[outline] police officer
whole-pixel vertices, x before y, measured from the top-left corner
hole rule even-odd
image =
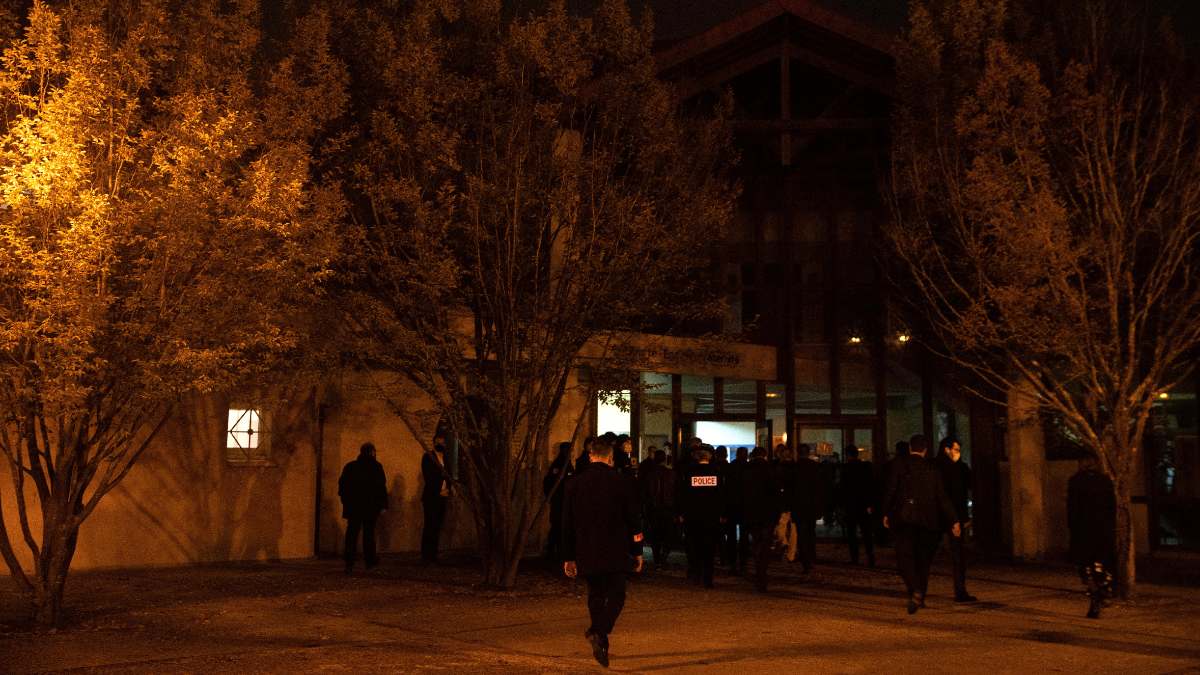
[[[714,557],[719,538],[724,502],[724,482],[721,472],[712,462],[712,447],[703,444],[694,454],[694,460],[684,471],[679,501],[680,505],[680,520],[684,527],[688,551],[689,579],[708,588],[713,588]]]

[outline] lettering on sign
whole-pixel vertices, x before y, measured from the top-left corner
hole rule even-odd
[[[695,476],[691,477],[691,487],[716,487],[718,478],[714,475],[709,475],[705,476]]]
[[[614,356],[621,361],[646,365],[686,366],[735,367],[741,364],[741,355],[734,351],[711,348],[686,348],[621,346],[614,350]]]

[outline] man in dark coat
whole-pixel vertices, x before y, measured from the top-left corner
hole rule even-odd
[[[875,567],[874,544],[874,536],[876,504],[875,495],[876,490],[874,474],[871,464],[860,460],[858,446],[850,445],[844,449],[845,463],[842,469],[839,491],[844,511],[844,532],[847,540],[851,562],[857,565],[859,561],[859,544],[858,535],[861,530],[868,566]]]
[[[767,460],[766,448],[755,447],[742,475],[741,488],[742,513],[743,523],[749,533],[755,561],[755,588],[760,592],[767,592],[769,556],[775,527],[779,520],[781,491],[776,467]]]
[[[971,469],[967,463],[961,460],[961,446],[958,440],[949,436],[941,441],[937,461],[942,474],[947,494],[954,506],[957,522],[961,523],[964,529],[971,523],[969,507],[972,478]],[[955,602],[974,602],[978,599],[967,592],[965,580],[966,574],[966,562],[964,542],[965,536],[956,537],[950,536],[948,540],[948,546],[952,555]]]
[[[421,560],[428,565],[437,562],[440,536],[445,517],[449,493],[449,476],[445,463],[445,438],[440,434],[435,437],[433,448],[424,453],[421,463],[421,468],[424,484],[421,497],[424,519],[421,544]]]
[[[652,460],[643,464],[643,470],[640,478],[643,489],[643,503],[650,531],[650,543],[656,568],[666,565],[675,533],[675,501],[676,479],[674,470],[666,465],[666,451],[657,449]]]
[[[719,540],[721,522],[726,509],[727,487],[725,474],[713,463],[711,446],[703,445],[693,453],[694,460],[683,469],[681,485],[678,495],[679,507],[679,518],[683,524],[687,549],[688,569],[688,578],[694,583],[702,584],[705,588],[713,588],[714,560]]]
[[[882,506],[885,526],[889,528],[894,536],[897,565],[909,594],[907,612],[912,615],[924,604],[930,568],[943,532],[943,523],[951,523],[952,536],[960,537],[961,529],[954,507],[946,493],[941,474],[933,463],[925,459],[929,449],[929,439],[919,433],[911,437],[909,444],[909,456],[895,459],[892,472],[889,476]]]
[[[796,529],[797,541],[797,552],[804,573],[809,573],[815,560],[816,540],[815,522],[825,510],[822,502],[821,469],[819,464],[811,458],[811,447],[807,444],[802,443],[797,446],[797,462],[791,472],[794,477],[794,485],[790,487],[785,486],[784,493],[791,495],[792,502],[789,506]]]
[[[549,499],[550,512],[549,516],[550,520],[549,532],[547,538],[546,559],[557,562],[560,556],[562,535],[561,528],[563,504],[566,481],[574,474],[571,459],[571,454],[573,447],[572,442],[563,442],[559,444],[558,455],[551,463],[543,480],[543,494]]]
[[[723,564],[732,569],[746,570],[750,547],[749,533],[743,521],[740,486],[748,460],[748,451],[744,446],[737,449],[734,461],[716,468],[723,474],[725,493],[725,508],[724,519],[719,536],[722,541],[720,551]]]
[[[1068,482],[1068,524],[1070,532],[1070,558],[1077,566],[1089,598],[1088,618],[1098,618],[1104,599],[1112,594],[1112,569],[1115,562],[1115,532],[1116,504],[1112,481],[1098,469],[1097,460],[1092,456],[1080,462],[1081,468]]]
[[[591,462],[587,471],[577,475],[568,483],[563,512],[563,536],[564,573],[569,577],[584,576],[588,586],[588,605],[591,623],[585,634],[592,648],[593,655],[602,666],[608,667],[609,636],[624,605],[626,576],[631,571],[640,571],[643,565],[642,538],[635,483],[613,467],[613,447],[606,441],[598,439],[591,450]]]
[[[379,513],[387,508],[386,478],[382,466],[376,459],[376,447],[368,441],[361,446],[359,456],[345,465],[339,479],[338,492],[343,508],[343,516],[347,521],[344,550],[345,570],[348,575],[352,572],[356,557],[359,532],[362,531],[362,544],[364,561],[368,569],[375,567],[378,563],[375,540],[375,526]]]

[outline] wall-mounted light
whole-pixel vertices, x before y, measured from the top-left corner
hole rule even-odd
[[[897,342],[901,344],[905,344],[911,340],[911,336],[906,333],[901,333],[897,335]]]
[[[862,342],[862,338],[858,336],[854,335],[856,336],[850,336],[849,339],[849,343],[852,344],[859,344]]]

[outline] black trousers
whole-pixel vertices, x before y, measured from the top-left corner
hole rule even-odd
[[[668,508],[651,508],[648,518],[650,524],[651,534],[650,541],[654,563],[658,565],[666,563],[675,537],[675,523],[673,511]]]
[[[954,589],[956,596],[962,596],[967,595],[966,584],[966,555],[963,536],[955,537],[948,533],[948,547],[952,556]]]
[[[728,522],[721,525],[724,540],[721,551],[723,564],[728,567],[746,569],[750,552],[750,543],[749,530],[745,524],[731,518]]]
[[[562,522],[561,507],[557,508],[551,507],[550,512],[549,529],[546,546],[546,559],[553,561],[559,561],[562,543],[562,535],[561,528]]]
[[[356,561],[359,534],[361,530],[362,539],[363,558],[367,564],[372,566],[377,563],[377,557],[375,535],[375,529],[377,516],[373,515],[368,517],[355,517],[347,518],[347,526],[344,545],[344,560],[349,567]]]
[[[586,580],[588,587],[588,606],[591,623],[589,631],[605,637],[612,632],[625,602],[626,573],[606,573],[587,575]]]
[[[863,543],[868,563],[873,567],[875,563],[874,548],[874,516],[865,512],[852,512],[848,511],[845,515],[844,530],[848,545],[851,561],[856,564],[859,562],[859,545],[858,532],[861,528]]]
[[[805,571],[810,570],[815,560],[816,546],[816,524],[814,518],[802,516],[798,518],[794,517],[797,511],[793,511],[793,521],[796,527],[797,545],[797,557],[800,561]]]
[[[446,513],[446,498],[440,497],[436,499],[427,499],[422,501],[424,520],[421,543],[421,558],[425,561],[437,561],[440,536]]]
[[[769,562],[772,542],[774,537],[774,526],[767,524],[756,524],[752,526],[742,526],[748,528],[755,564],[755,575],[754,582],[757,589],[764,592],[767,587]]]
[[[696,520],[686,520],[685,527],[688,551],[689,578],[701,581],[704,585],[709,586],[713,585],[714,562],[720,531],[720,524],[715,522],[707,522]]]
[[[905,524],[893,524],[892,529],[898,570],[903,579],[909,594],[918,593],[926,595],[930,570],[933,558],[940,543],[942,532],[937,530],[928,530],[917,526]]]

